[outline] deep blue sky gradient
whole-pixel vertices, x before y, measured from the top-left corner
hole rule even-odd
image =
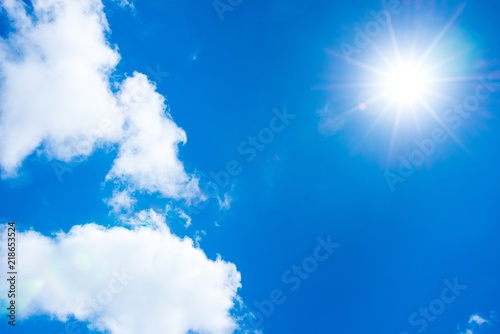
[[[185,231],[180,220],[171,220],[171,229],[180,235],[194,235],[196,229],[207,231],[200,244],[212,259],[218,254],[236,264],[243,277],[240,293],[249,310],[258,312],[253,303],[268,299],[275,288],[284,291],[286,299],[261,326],[265,333],[357,334],[362,333],[419,333],[407,318],[439,296],[446,279],[469,286],[427,329],[424,333],[454,333],[476,312],[487,315],[500,309],[499,267],[500,203],[498,92],[485,101],[456,133],[468,150],[468,154],[450,140],[439,146],[427,162],[392,193],[384,177],[385,168],[393,168],[398,155],[408,156],[414,139],[426,138],[436,125],[431,119],[424,122],[421,137],[409,128],[403,132],[389,160],[390,123],[382,123],[354,151],[373,119],[359,112],[340,132],[327,137],[318,131],[318,111],[329,101],[340,112],[357,103],[359,91],[355,88],[325,88],[361,78],[367,73],[327,51],[339,51],[341,42],[352,43],[354,27],[370,20],[369,12],[383,9],[380,1],[352,1],[346,2],[293,0],[244,1],[220,21],[210,1],[137,1],[134,15],[106,1],[111,43],[117,43],[122,59],[117,71],[118,78],[137,70],[155,79],[147,70],[158,67],[169,74],[157,83],[158,91],[166,96],[174,120],[188,133],[188,143],[179,150],[188,171],[200,173],[202,186],[212,181],[208,173],[222,171],[230,159],[240,162],[242,171],[220,195],[228,191],[234,200],[229,211],[218,211],[215,199],[193,216],[193,226]],[[14,219],[23,231],[32,227],[46,234],[94,221],[104,225],[116,223],[101,199],[111,196],[111,185],[101,185],[116,153],[98,152],[87,161],[75,165],[60,183],[53,170],[53,162],[33,154],[24,165],[21,179],[0,182],[1,219]],[[456,54],[465,48],[469,50],[452,64],[453,75],[484,75],[499,69],[499,3],[482,0],[469,2],[440,47],[443,53]],[[400,29],[421,29],[423,42],[438,34],[460,2],[450,1],[422,1],[419,7],[410,4],[394,19]],[[293,292],[282,280],[282,274],[312,254],[319,238],[329,237],[342,246]],[[275,107],[297,116],[251,163],[238,153],[239,144],[269,125]],[[60,333],[65,326],[42,317],[20,323],[16,333]],[[474,92],[475,82],[454,84],[449,93],[457,101]],[[140,206],[163,208],[170,200],[143,195]],[[371,59],[373,51],[366,47],[358,59]],[[485,327],[484,333],[498,333],[498,327]],[[80,334],[88,332],[84,325],[79,325]]]

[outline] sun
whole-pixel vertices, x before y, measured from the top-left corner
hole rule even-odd
[[[383,81],[382,86],[385,92],[385,95],[402,106],[409,106],[413,105],[423,98],[424,93],[425,95],[426,86],[430,79],[425,76],[425,71],[416,64],[406,63],[387,70],[387,78]]]
[[[345,81],[326,86],[330,90],[337,92],[341,89],[349,89],[353,94],[345,93],[346,101],[352,100],[348,108],[335,114],[328,119],[328,123],[337,126],[344,123],[350,117],[359,115],[359,119],[368,119],[370,122],[365,133],[361,135],[356,149],[361,146],[376,127],[380,126],[381,137],[389,141],[388,157],[392,157],[392,152],[403,137],[403,142],[415,134],[422,137],[425,127],[435,123],[463,149],[463,145],[443,118],[443,109],[456,103],[454,89],[456,84],[464,84],[477,79],[472,75],[456,75],[459,68],[453,67],[459,57],[467,51],[467,47],[460,49],[453,49],[455,38],[443,39],[466,6],[462,3],[457,8],[447,23],[438,31],[428,31],[422,27],[412,30],[399,21],[398,29],[395,28],[396,20],[390,20],[387,26],[386,38],[368,37],[368,30],[364,36],[365,43],[361,43],[361,34],[354,38],[356,48],[349,45],[342,48],[342,52],[327,50],[334,56],[345,61],[351,67],[357,67],[360,71],[353,71],[351,76]],[[363,33],[358,28],[358,34]]]

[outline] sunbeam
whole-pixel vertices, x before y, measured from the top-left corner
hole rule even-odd
[[[348,82],[339,82],[326,86],[332,90],[342,88],[356,89],[362,92],[370,92],[359,102],[353,103],[354,107],[338,114],[334,119],[358,112],[366,114],[367,110],[374,113],[374,119],[355,147],[355,151],[383,119],[393,125],[390,135],[388,158],[392,156],[392,152],[396,147],[399,135],[407,135],[410,125],[420,136],[423,131],[423,127],[429,119],[437,123],[463,150],[467,151],[464,145],[446,124],[444,124],[436,110],[437,103],[453,103],[455,99],[450,95],[449,85],[471,81],[477,78],[470,75],[458,75],[450,72],[450,64],[468,52],[469,48],[460,46],[457,50],[440,48],[451,28],[463,11],[466,4],[462,3],[457,8],[443,27],[433,34],[423,29],[413,31],[414,39],[401,41],[397,36],[408,31],[399,29],[391,19],[387,27],[388,39],[384,42],[380,40],[371,40],[366,44],[374,55],[370,58],[354,59],[349,55],[329,50],[330,54],[342,59],[366,73],[364,80],[349,78]],[[422,35],[422,32],[427,32],[429,44],[419,48],[416,37]]]

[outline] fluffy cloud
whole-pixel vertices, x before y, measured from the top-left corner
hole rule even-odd
[[[185,132],[174,123],[169,114],[165,112],[164,98],[156,92],[154,86],[150,83],[145,75],[134,72],[134,76],[125,80],[122,85],[122,89],[118,95],[119,103],[125,115],[127,131],[122,139],[118,157],[115,161],[113,166],[106,179],[118,179],[136,189],[143,189],[153,192],[159,192],[168,197],[194,200],[199,194],[198,179],[186,174],[182,163],[177,157],[179,143],[185,143],[187,139]]]
[[[197,177],[187,173],[178,156],[178,148],[188,140],[186,134],[174,121],[163,98],[145,75],[137,72],[118,82],[114,73],[120,58],[117,47],[110,45],[106,37],[110,32],[101,0],[32,0],[30,9],[22,0],[3,0],[0,4],[12,25],[12,32],[0,39],[0,170],[3,177],[15,177],[26,158],[34,153],[65,161],[88,158],[97,148],[116,149],[117,156],[104,179],[116,184],[116,190],[107,202],[128,227],[104,227],[94,224],[75,226],[67,233],[61,232],[49,237],[33,231],[18,233],[18,268],[23,277],[19,284],[18,314],[22,319],[37,314],[47,314],[64,321],[71,317],[87,322],[91,328],[116,334],[157,333],[186,333],[192,331],[207,333],[232,333],[237,326],[231,314],[240,284],[240,275],[235,266],[219,258],[212,260],[189,238],[180,239],[172,234],[165,223],[165,217],[153,211],[131,214],[136,201],[132,196],[135,191],[157,193],[165,197],[195,202],[206,198],[199,189]],[[5,284],[0,287],[0,305],[6,302]],[[5,233],[0,226],[0,242],[5,243]],[[190,225],[190,217],[179,211],[180,216]],[[5,261],[6,249],[0,248],[0,257]],[[133,2],[120,0],[120,4],[126,6]]]
[[[32,0],[32,14],[28,14],[22,0],[5,0],[0,5],[6,12],[15,30],[0,42],[0,165],[4,177],[14,177],[25,159],[34,152],[46,154],[50,158],[66,161],[89,156],[99,147],[118,147],[119,154],[106,178],[125,184],[131,192],[138,190],[159,193],[163,196],[190,201],[204,199],[195,176],[187,174],[182,163],[178,158],[178,145],[186,142],[186,134],[173,120],[167,109],[164,99],[144,74],[136,73],[121,82],[114,81],[112,75],[120,58],[117,48],[110,45],[107,39],[109,29],[100,0]]]
[[[18,271],[22,273],[22,279],[19,283],[18,315],[23,318],[36,314],[48,314],[64,321],[70,317],[89,322],[89,326],[100,331],[109,331],[114,334],[159,333],[179,334],[191,331],[207,333],[232,333],[237,326],[229,313],[237,297],[236,293],[240,285],[240,275],[234,264],[226,262],[221,259],[211,260],[188,238],[180,239],[171,234],[165,222],[165,217],[152,211],[143,211],[129,221],[130,229],[122,227],[105,228],[94,224],[75,226],[67,233],[60,232],[52,237],[45,236],[33,231],[18,233]],[[7,295],[5,283],[0,290],[2,298]],[[6,250],[2,248],[1,260],[6,262]],[[3,240],[6,234],[1,231]]]
[[[92,1],[67,2],[59,1],[33,1],[36,18],[27,15],[21,1],[3,1],[3,6],[13,20],[17,31],[1,42],[0,53],[1,94],[0,103],[0,131],[2,135],[0,142],[0,163],[6,173],[13,176],[23,160],[43,143],[47,153],[57,158],[67,160],[79,155],[89,155],[97,141],[110,141],[118,138],[118,130],[122,120],[108,82],[108,75],[120,59],[118,53],[106,43],[104,33],[108,27],[98,2]],[[92,135],[106,123],[118,125],[113,128],[104,126],[108,131]]]

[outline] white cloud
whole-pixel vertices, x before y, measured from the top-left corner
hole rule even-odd
[[[232,201],[232,199],[230,195],[226,193],[225,193],[223,197],[217,196],[218,203],[219,207],[219,209],[223,210],[227,210],[230,209]]]
[[[112,197],[104,201],[106,204],[111,207],[113,213],[118,214],[131,212],[137,202],[137,200],[131,196],[131,194],[126,190],[122,191],[118,191],[114,190]]]
[[[167,204],[165,208],[165,213],[167,217],[167,219],[172,218],[177,221],[179,218],[184,221],[184,227],[187,228],[191,226],[192,224],[192,218],[185,211],[180,208],[173,208],[171,204]],[[168,221],[172,222],[172,219]]]
[[[204,230],[198,230],[195,232],[194,239],[194,244],[196,247],[200,247],[200,243],[202,239],[202,235],[205,236],[206,236],[206,231]]]
[[[19,283],[18,316],[24,318],[37,314],[48,314],[65,322],[70,316],[90,323],[90,327],[103,331],[107,330],[114,334],[162,333],[177,334],[186,333],[190,330],[205,333],[232,333],[236,327],[235,321],[229,313],[237,297],[236,293],[240,285],[240,275],[234,264],[226,262],[221,259],[211,260],[188,238],[181,239],[171,234],[165,222],[165,217],[152,211],[143,211],[133,218],[132,229],[120,227],[107,228],[94,224],[75,226],[67,233],[60,232],[50,238],[33,231],[18,233],[18,270],[23,276]],[[5,283],[0,288],[1,298],[7,296]],[[6,248],[2,248],[1,261],[6,260]],[[2,230],[2,240],[7,236]]]
[[[125,114],[127,131],[122,139],[118,157],[106,179],[119,179],[135,189],[143,189],[153,192],[158,192],[167,197],[177,198],[184,198],[190,200],[196,199],[199,194],[198,179],[186,174],[182,163],[177,157],[179,143],[185,143],[187,139],[185,132],[174,123],[169,114],[165,112],[164,97],[157,93],[154,86],[144,74],[134,73],[133,77],[126,79],[123,83],[121,91],[118,95],[118,100]]]
[[[116,2],[122,7],[128,7],[128,8],[133,10],[135,9],[134,2],[135,1],[129,0],[113,0]]]
[[[10,0],[2,3],[10,17],[14,18],[18,31],[5,40],[0,41],[0,72],[1,76],[0,121],[0,163],[7,175],[14,175],[23,160],[43,143],[47,154],[62,160],[68,160],[76,156],[90,154],[98,141],[112,141],[118,138],[120,125],[123,121],[108,83],[109,74],[119,61],[119,54],[106,43],[105,34],[107,26],[99,1],[33,1],[36,19],[28,16],[19,1]],[[113,129],[109,124],[116,125]]]
[[[0,151],[0,165],[3,177],[15,177],[24,160],[35,152],[64,161],[90,156],[97,148],[106,147],[111,148],[118,147],[119,154],[106,178],[125,183],[131,192],[138,190],[159,193],[165,197],[195,201],[204,199],[195,176],[187,174],[182,163],[178,158],[178,145],[186,142],[187,138],[183,130],[177,126],[166,109],[165,101],[145,75],[136,72],[122,82],[112,81],[112,75],[120,58],[117,48],[110,45],[106,38],[109,31],[101,0],[33,0],[33,15],[28,15],[21,0],[7,0],[0,3],[17,30],[4,39],[0,39]],[[125,6],[129,1],[122,2]]]
[[[469,324],[474,323],[478,325],[483,325],[484,323],[488,323],[488,321],[479,315],[477,314],[471,316],[468,322]]]
[[[192,223],[192,218],[188,215],[182,210],[177,208],[175,211],[179,216],[181,219],[185,220],[185,223],[184,225],[187,229]]]
[[[178,146],[187,142],[187,135],[173,120],[164,99],[144,74],[135,72],[120,82],[113,79],[115,68],[120,58],[117,47],[110,45],[106,37],[110,32],[100,0],[33,0],[29,15],[22,0],[5,0],[0,2],[15,30],[0,41],[0,169],[3,177],[15,177],[26,158],[34,153],[65,161],[85,159],[99,148],[117,149],[117,156],[105,178],[118,188],[106,202],[114,212],[130,214],[136,202],[132,195],[135,191],[154,193],[167,197],[195,202],[206,198],[199,189],[197,176],[187,173],[178,156]],[[156,333],[185,333],[190,330],[206,333],[231,333],[237,326],[230,314],[240,283],[240,275],[234,264],[218,259],[210,261],[198,246],[204,231],[196,231],[195,241],[188,238],[180,239],[172,235],[165,223],[165,217],[153,211],[142,211],[132,216],[119,216],[129,228],[119,227],[107,228],[94,224],[75,226],[68,232],[48,237],[34,231],[18,233],[19,269],[23,276],[20,287],[18,315],[23,319],[35,314],[48,314],[64,321],[71,317],[88,322],[92,328],[117,334]],[[188,226],[192,219],[183,212],[177,212]],[[0,304],[5,302],[5,285],[0,286]],[[5,249],[1,248],[0,257],[5,259]],[[131,1],[120,1],[125,7]]]

